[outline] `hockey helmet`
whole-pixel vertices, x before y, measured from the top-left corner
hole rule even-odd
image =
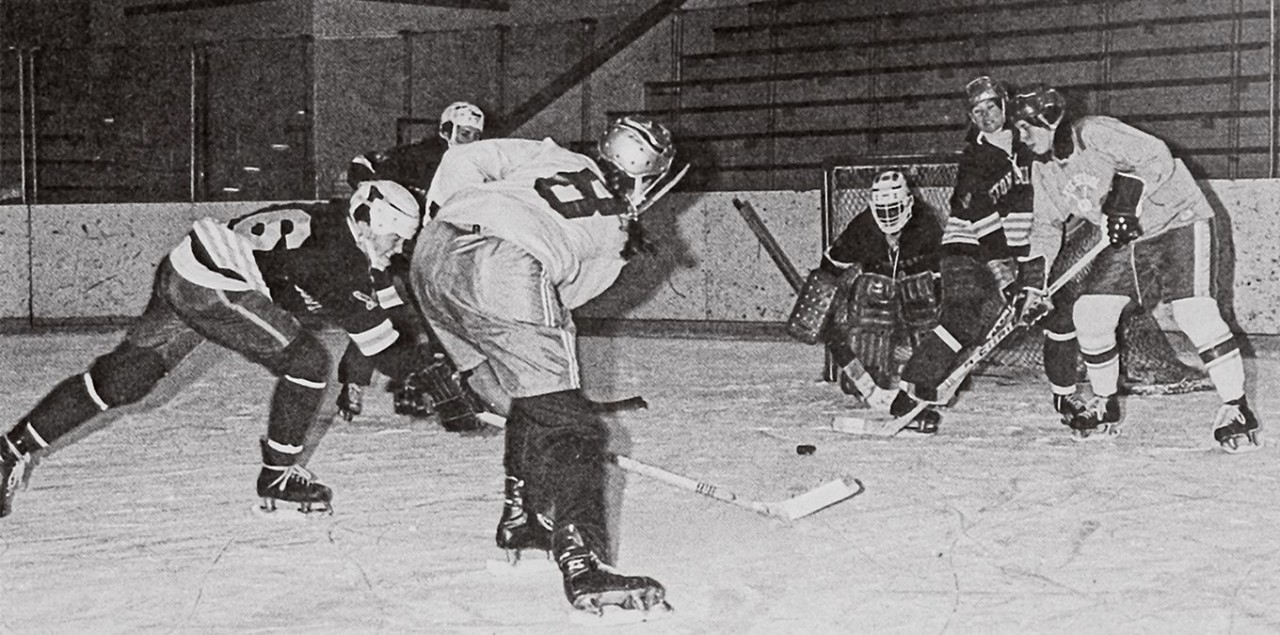
[[[1043,84],[1033,84],[1024,89],[1018,90],[1012,99],[1010,117],[1015,121],[1023,121],[1031,125],[1043,128],[1052,129],[1056,127],[1065,114],[1066,100],[1056,89]]]
[[[421,226],[421,208],[416,198],[407,188],[393,181],[380,180],[362,182],[350,198],[349,217],[354,221],[367,223],[373,234],[394,234],[406,240],[412,239]]]
[[[637,115],[630,115],[616,119],[609,124],[598,142],[597,147],[607,186],[617,195],[626,197],[634,205],[639,205],[650,186],[668,172],[674,159],[675,150],[671,134],[665,126],[646,117]]]
[[[1008,94],[1005,87],[988,76],[980,76],[967,83],[965,88],[968,106],[971,108],[986,100],[994,100],[1003,108],[1008,98]]]
[[[888,170],[877,175],[871,184],[871,201],[870,206],[877,224],[885,234],[894,234],[902,230],[911,217],[914,200],[905,176],[900,171]]]
[[[484,129],[485,116],[483,111],[477,106],[469,102],[461,101],[452,103],[443,110],[440,117],[439,134],[451,147],[456,144],[463,144],[478,140]]]

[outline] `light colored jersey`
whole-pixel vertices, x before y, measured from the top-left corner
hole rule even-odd
[[[1105,229],[1107,222],[1101,207],[1109,192],[1115,174],[1122,173],[1142,179],[1144,187],[1138,208],[1139,222],[1145,233],[1139,241],[1152,239],[1166,232],[1213,216],[1212,208],[1184,164],[1173,158],[1166,144],[1157,138],[1111,117],[1092,116],[1079,119],[1073,125],[1074,150],[1068,158],[1036,163],[1033,167],[1034,218],[1031,236],[1031,255],[1045,255],[1048,262],[1053,263],[1061,244],[1063,223],[1073,215]]]
[[[620,216],[630,210],[627,202],[614,196],[605,186],[600,170],[592,159],[559,146],[553,140],[494,139],[453,146],[444,154],[428,194],[428,205],[439,205],[440,210],[434,220],[514,243],[534,257],[556,289],[565,308],[574,309],[612,286],[625,262],[620,253],[627,239]]]

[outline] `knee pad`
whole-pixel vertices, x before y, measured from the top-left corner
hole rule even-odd
[[[136,346],[128,342],[124,342],[111,352],[99,358],[91,365],[88,374],[92,389],[107,407],[116,407],[134,403],[146,396],[168,371],[162,356],[156,351]]]
[[[1129,301],[1129,297],[1112,295],[1087,295],[1079,298],[1073,308],[1073,320],[1079,345],[1082,352],[1088,354],[1113,349],[1116,345],[1116,332],[1122,311]]]
[[[1208,297],[1194,297],[1174,301],[1169,304],[1175,321],[1197,350],[1202,352],[1234,339],[1229,326],[1222,317],[1216,301]]]
[[[327,350],[311,332],[302,330],[293,342],[271,358],[268,368],[275,374],[308,386],[323,388],[329,375],[331,359]]]

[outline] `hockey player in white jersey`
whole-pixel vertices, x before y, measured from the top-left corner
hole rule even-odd
[[[666,606],[664,587],[650,577],[623,575],[611,568],[605,501],[607,428],[581,390],[575,326],[570,312],[610,287],[629,258],[647,247],[637,210],[646,208],[646,197],[670,170],[675,150],[666,127],[642,117],[631,116],[612,121],[598,142],[597,159],[569,151],[551,140],[493,139],[453,147],[444,156],[427,199],[440,213],[422,229],[410,272],[424,312],[460,370],[489,374],[509,399],[504,462],[507,499],[495,538],[500,548],[549,550],[560,566],[567,598],[575,608],[599,613],[608,605],[640,610]]]
[[[1167,301],[1177,324],[1196,348],[1222,401],[1212,426],[1215,440],[1230,452],[1257,448],[1258,420],[1246,401],[1244,368],[1237,340],[1222,317],[1211,287],[1209,243],[1213,210],[1184,164],[1174,158],[1164,141],[1108,116],[1086,116],[1072,121],[1065,118],[1066,100],[1056,89],[1037,83],[1018,92],[1010,111],[1026,145],[1041,159],[1033,167],[1034,217],[1031,234],[1031,257],[1053,263],[1060,251],[1063,225],[1074,215],[1105,230],[1112,246],[1101,253],[1081,280],[1082,290],[1072,313],[1093,394],[1084,411],[1067,422],[1076,438],[1100,437],[1115,432],[1122,416],[1118,394],[1119,352],[1115,333],[1122,311],[1131,301],[1150,306]],[[1030,311],[1044,310],[1042,279],[1032,288],[1023,289],[1019,302]]]

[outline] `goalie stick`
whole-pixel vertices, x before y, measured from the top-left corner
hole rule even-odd
[[[844,479],[835,479],[808,491],[783,501],[773,502],[764,502],[745,499],[732,492],[711,484],[689,478],[642,462],[624,455],[609,453],[610,460],[624,470],[646,476],[667,484],[744,508],[760,514],[785,520],[795,520],[812,514],[825,508],[862,493],[866,489],[858,479],[852,479],[852,484]],[[484,422],[495,427],[505,428],[506,418],[492,413],[484,413],[480,416]]]
[[[937,386],[938,404],[948,403],[954,396],[959,386],[974,368],[985,359],[1013,332],[1026,324],[1018,320],[1015,308],[1011,305],[1005,308],[983,342]],[[837,417],[833,422],[833,427],[839,431],[880,436],[893,436],[907,426],[932,403],[920,400],[912,410],[900,416],[883,420],[870,420],[857,417]],[[1104,237],[1061,275],[1046,290],[1046,297],[1051,297],[1069,283],[1111,243]]]

